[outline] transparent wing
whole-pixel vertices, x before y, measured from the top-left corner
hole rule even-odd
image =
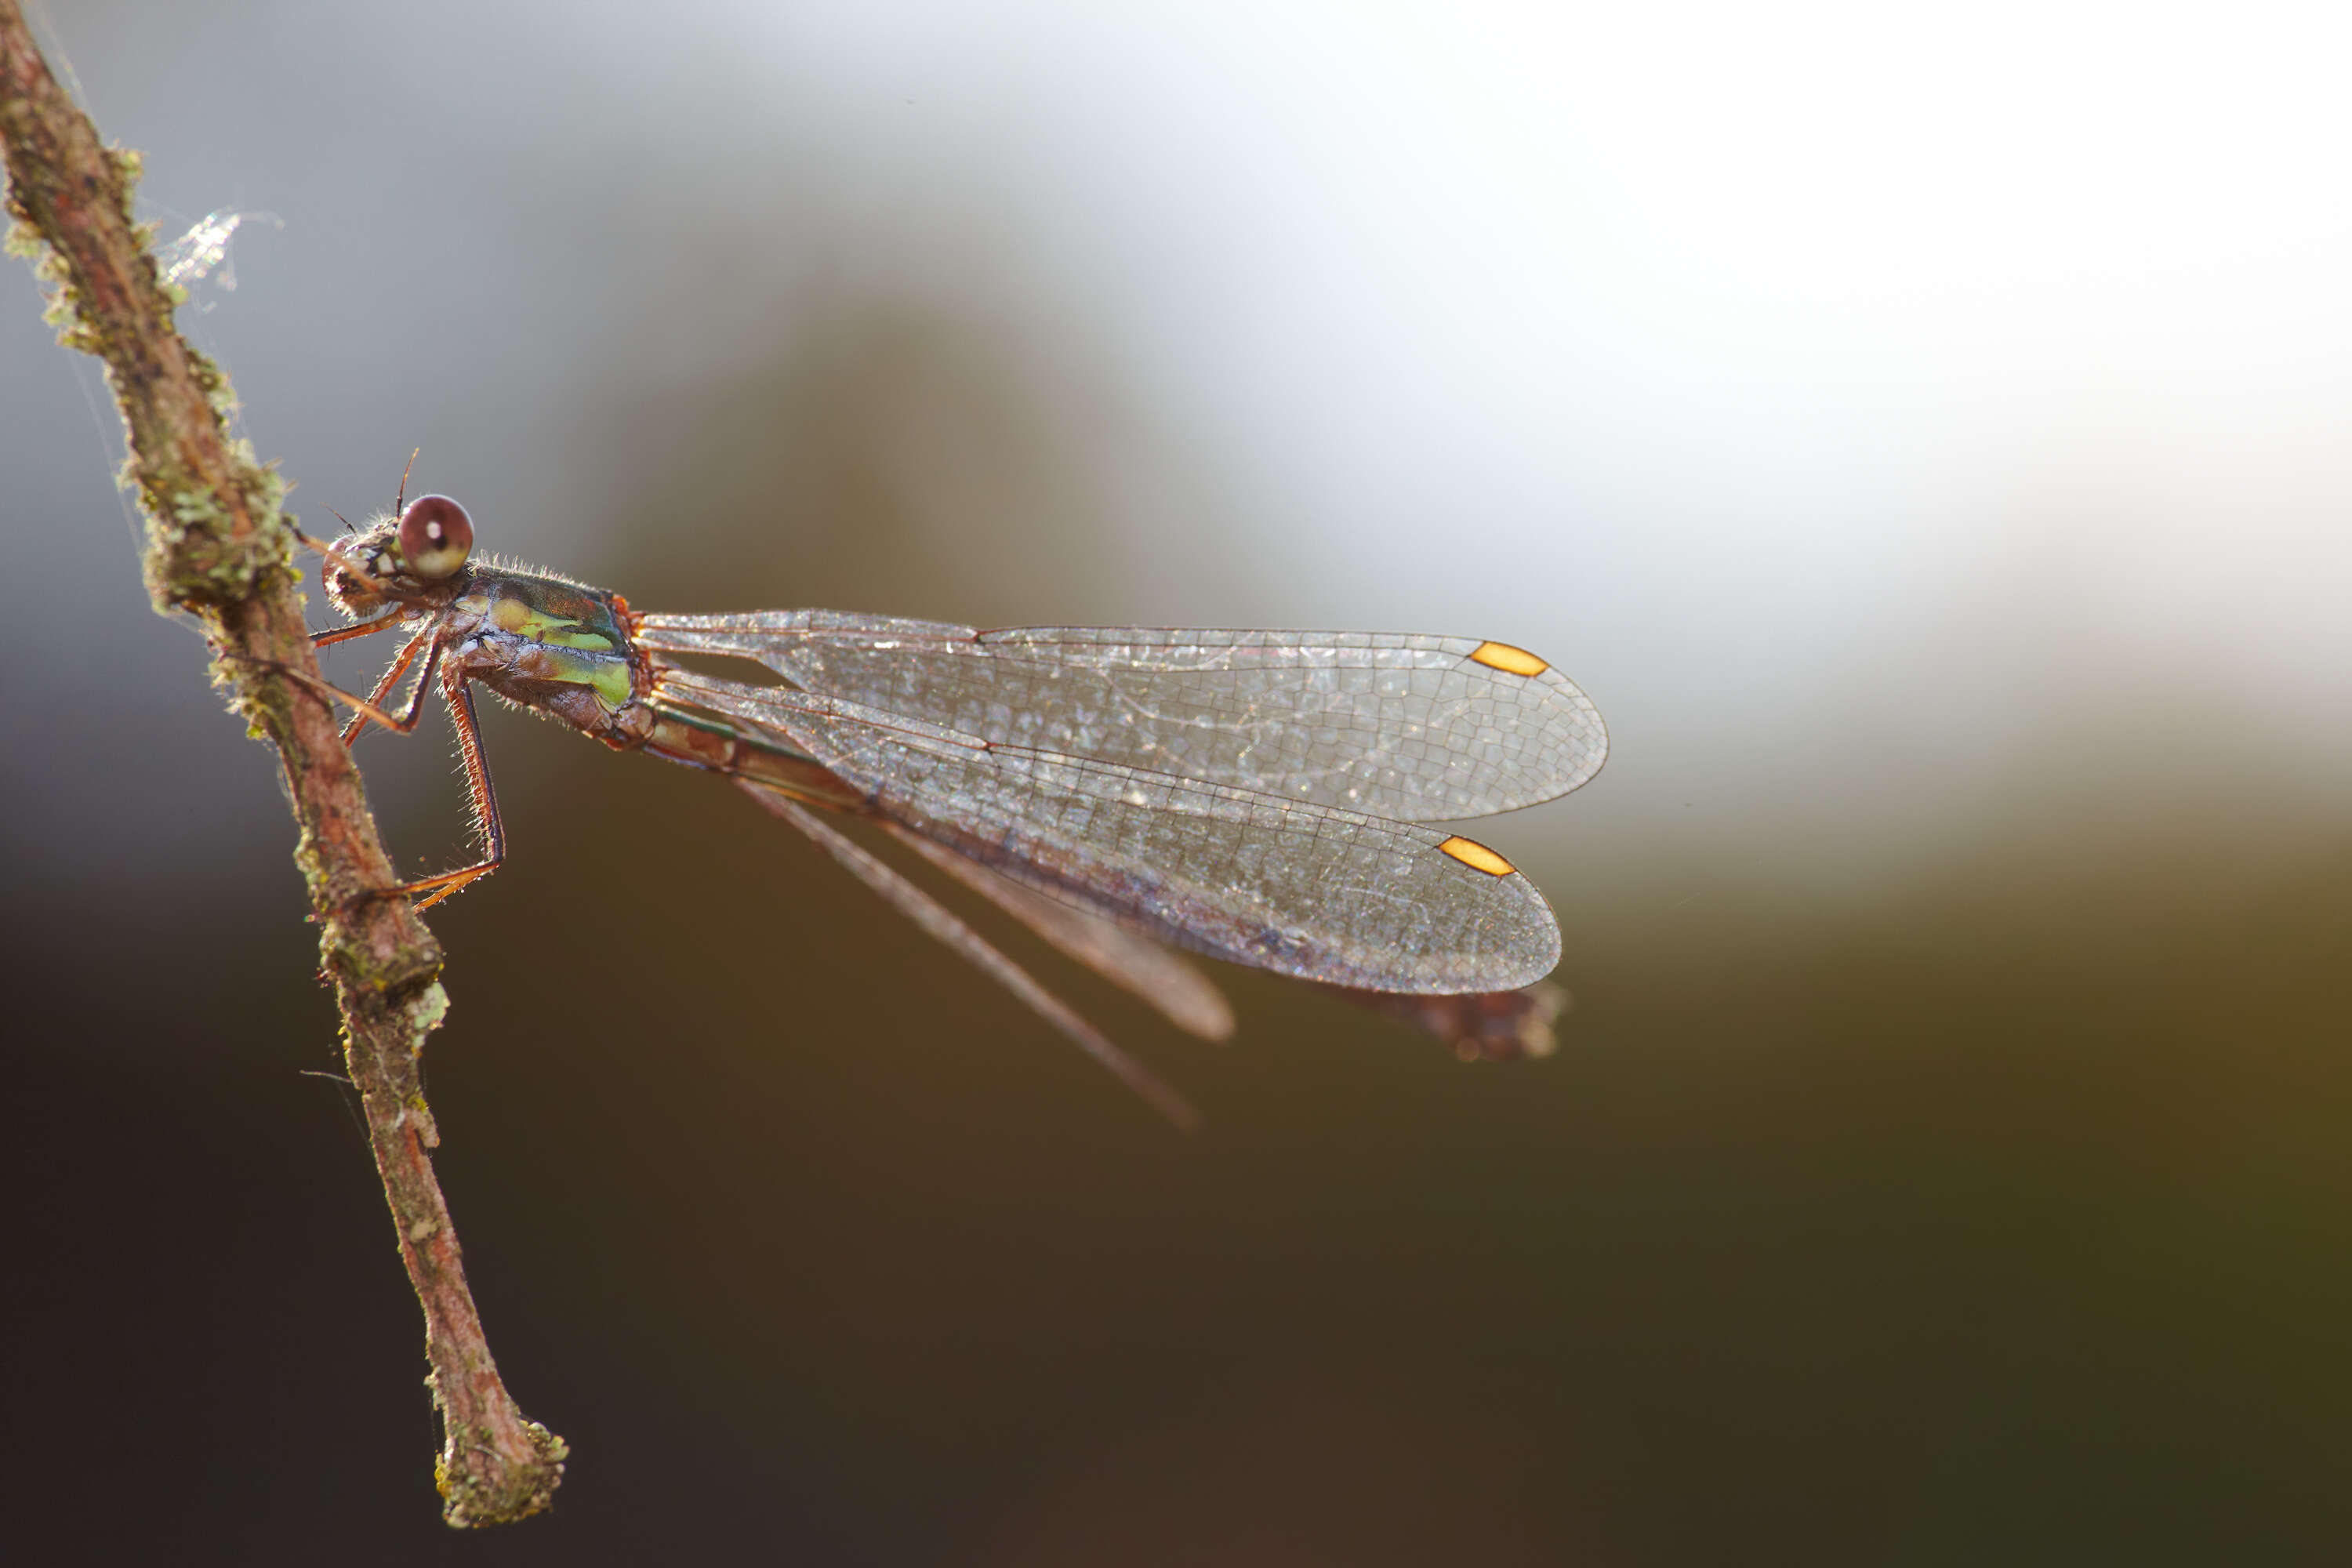
[[[1178,1026],[1203,1038],[1221,1041],[1231,1037],[1235,1021],[1229,1003],[1206,976],[1174,951],[1130,931],[1105,916],[1044,895],[895,822],[886,820],[883,826],[938,868],[997,905],[1061,952],[1152,1005]]]
[[[645,616],[638,638],[649,649],[751,658],[805,691],[847,700],[979,738],[1406,821],[1441,821],[1507,811],[1559,796],[1589,780],[1603,763],[1608,742],[1598,710],[1574,684],[1524,650],[1471,638],[1410,634],[1045,627],[996,630],[821,611],[782,611],[737,616]]]
[[[654,701],[699,707],[782,738],[866,795],[877,812],[1035,890],[1109,916],[1130,930],[1200,952],[1296,976],[1364,989],[1425,994],[1510,990],[1538,980],[1559,961],[1559,931],[1540,894],[1494,851],[1427,827],[964,734],[844,700],[663,670]]]

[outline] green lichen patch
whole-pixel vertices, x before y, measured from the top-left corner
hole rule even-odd
[[[516,1466],[500,1465],[488,1451],[485,1434],[452,1431],[436,1467],[436,1488],[444,1499],[444,1520],[451,1528],[465,1529],[519,1521],[550,1508],[571,1452],[566,1442],[539,1423],[523,1422],[522,1432],[533,1448],[532,1463]]]

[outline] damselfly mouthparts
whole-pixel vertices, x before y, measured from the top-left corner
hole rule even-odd
[[[1429,635],[1061,627],[996,630],[820,610],[664,616],[550,573],[473,560],[471,521],[454,500],[430,495],[323,551],[327,593],[358,624],[316,635],[320,646],[392,630],[406,638],[370,697],[344,732],[349,742],[372,721],[407,732],[436,688],[451,710],[482,841],[479,861],[404,886],[429,906],[499,867],[507,840],[475,721],[473,683],[604,742],[727,775],[950,947],[978,964],[1181,1123],[1185,1103],[948,910],[819,814],[868,820],[1004,909],[1051,943],[1204,1037],[1229,1033],[1232,1014],[1214,986],[1171,947],[1313,981],[1428,1027],[1466,1056],[1540,1054],[1561,994],[1541,982],[1559,958],[1559,931],[1541,895],[1501,854],[1472,839],[1423,825],[1515,810],[1574,790],[1601,767],[1606,731],[1586,696],[1539,658],[1505,643]],[[681,667],[678,655],[757,660],[786,684],[748,685]],[[411,667],[419,673],[398,714],[382,707]]]

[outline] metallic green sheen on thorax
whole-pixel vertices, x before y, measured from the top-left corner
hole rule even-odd
[[[780,738],[666,703],[656,693],[656,668],[662,661],[635,644],[625,603],[615,595],[529,569],[474,564],[454,584],[441,616],[446,656],[457,671],[509,700],[563,722],[619,750],[642,750],[680,763],[752,779],[802,800],[846,810],[863,809],[865,799]]]
[[[476,566],[452,605],[456,626],[465,632],[456,649],[465,670],[501,694],[524,704],[544,707],[566,687],[592,694],[607,712],[624,707],[636,693],[636,664],[613,594],[535,573]]]

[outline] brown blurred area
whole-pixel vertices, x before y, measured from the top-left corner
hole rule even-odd
[[[454,1010],[428,1058],[443,1177],[504,1375],[576,1454],[551,1517],[477,1538],[438,1525],[420,1334],[345,1088],[269,762],[205,692],[196,639],[146,612],[105,453],[21,267],[0,279],[9,747],[0,763],[7,984],[0,1539],[12,1561],[1313,1564],[2338,1561],[2352,1444],[2352,815],[2336,686],[2265,691],[2097,628],[2051,539],[2146,538],[2170,470],[2061,452],[1974,528],[2006,538],[1989,576],[1921,585],[1815,663],[1774,597],[1784,544],[1765,524],[1661,578],[1627,553],[1667,516],[1559,508],[1559,554],[1519,556],[1448,516],[1418,546],[1302,571],[1348,520],[1284,522],[1297,497],[1129,381],[1100,320],[1051,318],[1055,235],[982,198],[942,217],[929,189],[849,190],[813,132],[723,142],[743,79],[711,66],[733,11],[646,44],[650,101],[689,123],[618,126],[609,72],[629,16],[591,9],[563,57],[552,12],[419,13],[400,26],[253,5],[203,16],[93,4],[54,16],[103,129],[148,152],[151,197],[279,211],[289,226],[241,253],[242,288],[184,316],[226,360],[307,524],[383,504],[412,445],[422,486],[467,498],[487,542],[675,611],[822,605],[975,621],[1413,624],[1529,643],[1593,690],[1618,750],[1586,793],[1483,827],[1554,897],[1575,1005],[1548,1062],[1465,1065],[1411,1030],[1269,977],[1223,971],[1243,1022],[1230,1046],[1198,1045],[950,892],[948,898],[1202,1104],[1204,1131],[1174,1135],[1074,1050],[725,787],[499,710],[487,722],[514,858],[436,916]],[[463,818],[442,730],[360,747],[401,864],[453,863]],[[2263,583],[2343,570],[2326,552],[2266,563]],[[679,107],[708,68],[719,107]]]

